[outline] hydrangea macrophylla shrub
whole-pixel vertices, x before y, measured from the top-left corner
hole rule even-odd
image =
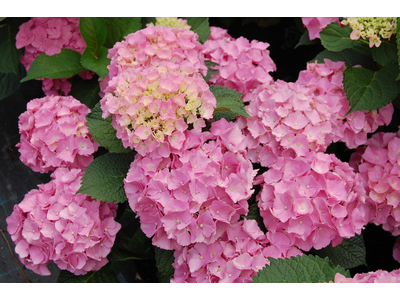
[[[108,86],[105,91],[105,95],[100,101],[104,119],[113,114],[112,124],[117,131],[117,137],[121,139],[125,148],[131,147],[143,156],[153,151],[180,150],[185,138],[184,132],[188,128],[188,124],[193,124],[194,129],[201,130],[205,125],[204,119],[211,119],[217,101],[202,76],[190,63],[183,61],[180,65],[169,62],[162,62],[157,66],[130,68],[114,77],[108,82]]]
[[[20,60],[24,67],[28,71],[32,62],[39,54],[44,53],[50,56],[61,53],[62,48],[70,49],[78,52],[82,54],[86,48],[86,44],[80,33],[79,26],[79,18],[75,17],[70,18],[64,17],[34,17],[20,26],[19,31],[16,36],[16,48],[19,49],[25,47],[25,53],[21,56]],[[68,95],[71,89],[71,83],[65,78],[59,79],[43,78],[42,89],[46,95],[56,95],[61,94]],[[92,72],[86,71],[79,74],[84,79],[92,79]]]
[[[368,221],[377,225],[381,225],[384,230],[391,232],[393,236],[400,236],[400,177],[400,140],[399,133],[393,133],[389,132],[385,133],[380,132],[373,135],[367,142],[365,147],[360,149],[352,155],[351,160],[353,168],[360,173],[367,197],[366,202],[368,205],[369,217]]]
[[[130,34],[126,36],[124,41],[118,42],[109,51],[108,57],[111,61],[108,67],[109,71],[109,80],[118,74],[132,68],[138,68],[152,66],[158,66],[162,62],[171,62],[179,65],[184,61],[193,68],[193,72],[200,72],[205,76],[207,72],[207,68],[204,62],[204,56],[202,52],[204,47],[197,41],[198,35],[189,29],[183,28],[177,28],[162,26],[152,26],[148,23],[148,27]]]
[[[83,275],[90,271],[98,270],[108,262],[106,257],[110,252],[115,240],[115,236],[122,226],[114,220],[117,210],[117,204],[97,201],[84,194],[76,194],[80,186],[83,172],[78,169],[59,168],[51,175],[53,180],[46,184],[38,185],[39,189],[28,192],[20,204],[14,206],[13,212],[6,220],[8,225],[7,229],[16,246],[15,251],[19,256],[22,263],[29,269],[40,275],[51,275],[46,265],[53,260],[60,269],[69,271],[77,275]]]
[[[88,130],[85,117],[90,112],[89,108],[71,96],[48,96],[31,100],[27,105],[27,111],[23,113],[19,116],[19,131],[21,136],[20,142],[16,145],[19,149],[21,161],[33,170],[37,172],[45,173],[54,170],[59,167],[78,168],[84,170],[93,159],[93,153],[97,150],[99,145],[91,136]]]
[[[256,221],[244,219],[240,221],[230,224],[219,238],[211,244],[203,243],[197,243],[191,244],[174,253],[175,260],[172,265],[175,269],[174,276],[170,282],[195,282],[228,283],[251,282],[253,276],[267,264],[269,264],[268,257],[279,258],[284,258],[293,256],[302,255],[302,253],[298,248],[282,243],[278,246],[272,245],[266,236],[259,228]]]
[[[375,46],[378,47],[380,46],[382,42],[381,38],[390,40],[390,37],[397,33],[397,18],[393,17],[364,17],[360,18],[354,17],[344,18],[340,24],[349,25],[352,30],[353,30],[350,36],[351,40],[358,40],[361,36],[362,40],[368,38],[369,42],[369,47],[371,48]]]
[[[169,26],[175,28],[191,29],[191,26],[187,24],[187,21],[188,20],[175,17],[156,17],[156,22],[155,24],[151,23],[147,24],[147,26]]]
[[[214,68],[218,70],[218,73],[211,76],[209,83],[230,88],[235,90],[240,93],[246,93],[251,92],[259,85],[269,83],[273,81],[272,76],[268,73],[276,71],[276,66],[270,57],[268,49],[269,43],[261,42],[254,40],[250,42],[245,38],[241,37],[235,39],[228,35],[227,31],[217,27],[211,27],[211,34],[209,39],[204,44],[205,48],[203,51],[206,59],[218,64]]]
[[[325,63],[308,63],[306,70],[300,71],[298,80],[296,82],[304,85],[308,88],[312,89],[313,93],[318,96],[323,95],[328,95],[333,101],[335,96],[339,97],[338,101],[341,108],[337,113],[321,117],[330,118],[332,123],[336,123],[339,132],[335,132],[337,137],[334,141],[344,142],[348,148],[353,149],[364,144],[367,140],[367,134],[375,132],[379,126],[389,125],[391,121],[394,110],[393,104],[391,103],[381,109],[368,112],[356,111],[346,116],[350,108],[343,86],[343,72],[346,67],[344,62],[333,62],[329,59],[325,59]],[[334,105],[334,103],[329,103],[329,105]]]
[[[302,21],[304,25],[308,30],[310,40],[313,40],[317,38],[320,38],[320,33],[326,26],[332,22],[336,22],[340,25],[339,17],[302,17]]]
[[[352,278],[347,278],[338,272],[335,276],[335,283],[399,283],[400,281],[400,269],[398,270],[394,270],[390,272],[383,270],[378,270],[374,272],[363,273],[359,273],[357,274]]]
[[[240,216],[248,213],[248,200],[254,191],[252,183],[256,172],[243,151],[242,143],[244,138],[237,126],[223,119],[213,123],[210,132],[185,131],[184,143],[180,151],[164,157],[152,153],[145,156],[137,155],[131,165],[124,183],[125,190],[130,206],[140,219],[141,228],[148,238],[153,236],[153,244],[163,249],[173,249],[178,250],[192,243],[212,243],[220,237],[226,227],[238,220]]]
[[[278,156],[292,156],[303,157],[312,151],[319,151],[324,152],[332,142],[343,141],[350,148],[354,148],[366,142],[368,133],[375,131],[379,126],[390,123],[394,109],[392,103],[379,110],[366,113],[358,111],[346,116],[349,107],[342,83],[343,78],[344,62],[333,62],[327,59],[324,64],[309,63],[306,70],[300,72],[299,78],[295,83],[278,80],[271,84],[260,85],[253,92],[244,95],[243,100],[250,103],[245,107],[251,118],[239,117],[238,121],[246,137],[249,157],[253,162],[257,162],[266,167],[275,162]]]
[[[308,251],[313,247],[318,250],[327,246],[332,242],[332,247],[340,244],[343,238],[349,238],[360,233],[368,221],[366,214],[365,193],[360,175],[354,172],[348,163],[342,162],[333,155],[318,152],[312,153],[305,158],[279,157],[275,163],[270,166],[268,170],[258,177],[255,182],[262,183],[262,189],[257,198],[261,216],[268,231],[267,236],[270,240],[286,238],[288,245],[294,245],[303,250]]]

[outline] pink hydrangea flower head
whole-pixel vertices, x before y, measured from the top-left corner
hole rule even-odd
[[[70,18],[64,17],[48,17],[46,18],[34,17],[20,26],[19,31],[16,36],[16,49],[25,48],[25,53],[20,58],[21,62],[28,71],[33,60],[39,55],[43,53],[50,56],[60,53],[63,48],[71,49],[82,54],[86,47],[85,42],[80,33],[79,26],[79,18],[75,17]],[[42,89],[46,95],[68,95],[71,89],[71,84],[66,78],[56,79],[47,78],[42,80]],[[88,71],[80,73],[81,77],[85,79],[92,79],[92,73]]]
[[[158,66],[163,61],[180,65],[184,61],[192,68],[192,72],[201,72],[204,76],[207,72],[207,68],[204,62],[204,56],[202,52],[204,47],[197,41],[198,35],[189,29],[183,28],[175,28],[168,26],[148,26],[148,27],[130,34],[126,36],[124,41],[116,43],[109,51],[108,58],[112,58],[109,67],[109,78],[111,79],[118,74],[130,68],[138,68],[150,66]]]
[[[367,194],[367,198],[369,222],[382,226],[383,229],[390,232],[395,236],[400,236],[400,182],[399,178],[400,170],[400,138],[399,133],[381,132],[373,135],[367,142],[367,146],[361,149],[352,156],[353,162],[360,175]]]
[[[169,26],[174,28],[178,28],[189,29],[190,31],[191,26],[187,24],[187,21],[188,20],[175,17],[156,17],[156,24],[150,23],[146,25],[147,27],[152,26]]]
[[[53,180],[46,184],[38,185],[39,189],[28,192],[20,204],[14,206],[12,214],[6,219],[8,231],[16,246],[15,251],[19,256],[22,263],[29,269],[40,275],[51,275],[46,265],[53,260],[60,269],[69,271],[77,275],[83,275],[90,271],[97,271],[108,262],[107,257],[114,243],[116,234],[122,226],[114,220],[117,210],[117,204],[97,201],[83,194],[76,194],[81,184],[83,171],[76,169],[59,168],[51,175]]]
[[[313,247],[317,249],[324,248],[332,242],[333,246],[339,244],[343,238],[349,238],[360,233],[368,221],[366,214],[365,193],[360,176],[346,163],[340,161],[335,156],[318,152],[310,155],[306,158],[300,157],[293,158],[289,157],[279,157],[260,178],[264,181],[261,192],[257,195],[260,214],[268,231],[269,240],[274,236],[286,239],[283,244],[296,246],[303,250],[308,251]]]
[[[114,77],[109,81],[104,98],[100,101],[103,112],[103,118],[113,115],[112,124],[117,131],[117,137],[122,140],[124,147],[130,147],[143,155],[164,147],[178,150],[182,147],[184,140],[184,132],[188,127],[188,123],[198,130],[205,126],[203,119],[210,119],[216,106],[216,100],[200,73],[196,72],[191,73],[193,69],[190,64],[183,62],[179,65],[163,61],[158,67],[152,66],[132,68]]]
[[[320,37],[320,33],[326,26],[332,22],[336,22],[340,25],[339,17],[302,17],[302,21],[304,25],[308,30],[309,34],[309,40],[313,40]]]
[[[185,141],[180,151],[163,157],[154,153],[144,156],[138,154],[132,163],[124,182],[125,189],[130,206],[140,219],[143,232],[149,237],[153,237],[153,244],[161,248],[178,250],[192,243],[212,243],[219,238],[225,227],[238,221],[240,215],[248,213],[248,205],[247,201],[253,193],[252,184],[256,172],[240,146],[240,141],[236,144],[228,143],[224,138],[233,132],[244,138],[235,124],[221,120],[213,123],[211,131],[202,133],[191,130],[185,132]],[[219,131],[218,135],[211,133],[215,130]]]
[[[390,272],[383,270],[378,270],[374,272],[363,273],[359,273],[357,274],[352,278],[347,278],[338,272],[335,276],[335,283],[399,283],[400,281],[400,270],[394,270]]]
[[[59,167],[78,168],[84,170],[93,159],[93,154],[98,148],[99,144],[93,139],[88,130],[85,117],[91,111],[86,106],[71,96],[48,96],[31,100],[27,105],[27,111],[23,113],[19,116],[19,130],[21,137],[20,142],[16,145],[19,149],[21,161],[35,171],[43,173],[53,171]]]
[[[245,93],[252,92],[258,85],[272,82],[274,78],[268,73],[276,71],[276,66],[270,57],[268,49],[270,44],[254,40],[250,42],[245,37],[240,37],[237,39],[232,38],[227,32],[220,28],[216,27],[211,27],[211,34],[209,39],[204,44],[205,48],[203,51],[206,59],[218,64],[214,69],[218,70],[218,73],[213,75],[209,82],[213,84],[231,88],[240,93]]]
[[[267,237],[259,228],[256,221],[245,219],[229,225],[219,239],[210,244],[202,243],[194,243],[184,247],[180,250],[174,253],[175,260],[173,264],[175,272],[171,282],[197,282],[220,283],[243,283],[251,282],[253,276],[267,264],[269,264],[268,257],[279,258],[284,258],[303,254],[297,247],[290,246],[285,249],[278,248],[269,241]]]

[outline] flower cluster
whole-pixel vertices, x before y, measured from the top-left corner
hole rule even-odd
[[[211,27],[211,38],[204,43],[205,48],[203,51],[205,55],[205,59],[218,64],[214,69],[218,70],[218,73],[211,76],[210,83],[217,85],[231,88],[240,93],[245,93],[252,92],[258,85],[273,82],[270,72],[276,71],[276,66],[270,57],[268,49],[269,43],[261,42],[254,40],[250,42],[245,38],[241,37],[235,39],[229,36],[227,32],[217,27]]]
[[[383,270],[378,270],[374,272],[364,273],[360,273],[356,274],[353,278],[347,278],[338,272],[334,277],[335,283],[400,283],[400,269],[397,270],[394,270],[390,272]]]
[[[284,258],[293,256],[302,255],[301,251],[295,247],[285,245],[284,248],[278,248],[270,244],[267,238],[258,226],[256,220],[244,220],[237,222],[228,227],[218,240],[210,244],[202,243],[196,243],[174,252],[175,262],[172,264],[175,270],[174,277],[170,282],[192,282],[229,283],[250,282],[253,276],[267,264],[269,264],[268,257],[276,258]]]
[[[309,38],[311,40],[313,40],[317,38],[320,38],[320,32],[329,24],[333,22],[338,22],[336,23],[340,24],[339,17],[302,17],[302,21],[304,25],[308,30]]]
[[[191,26],[187,24],[187,20],[178,18],[176,17],[156,17],[156,22],[155,24],[151,23],[147,24],[147,26],[169,26],[175,28],[191,29]]]
[[[239,217],[248,213],[248,200],[253,193],[252,184],[256,171],[252,169],[252,164],[243,154],[242,142],[244,138],[237,126],[223,119],[213,123],[210,132],[185,131],[184,143],[179,153],[168,155],[164,158],[153,153],[145,156],[137,155],[131,165],[124,183],[130,206],[140,219],[142,231],[149,237],[153,236],[153,244],[163,249],[173,249],[178,250],[192,243],[212,243],[220,237],[226,227],[238,221]]]
[[[59,168],[51,175],[53,180],[46,184],[38,185],[39,189],[28,192],[21,203],[14,206],[13,212],[6,220],[8,225],[7,229],[16,246],[15,250],[23,264],[29,269],[40,275],[51,275],[46,265],[53,260],[60,269],[69,271],[77,275],[82,275],[93,270],[98,270],[108,262],[107,257],[114,243],[115,237],[122,225],[114,221],[116,215],[117,205],[113,203],[100,202],[92,199],[84,194],[76,194],[81,184],[82,171],[78,169],[69,170],[65,168]]]
[[[113,115],[112,124],[117,131],[117,137],[122,140],[124,147],[134,149],[140,154],[145,155],[159,148],[180,149],[185,138],[184,131],[188,128],[188,124],[192,124],[198,130],[205,126],[204,119],[210,119],[216,106],[216,100],[200,73],[194,72],[192,67],[183,61],[180,65],[163,61],[158,67],[152,66],[135,68],[131,68],[112,78],[108,83],[105,95],[101,101],[101,105],[103,112],[103,118]]]
[[[353,30],[350,36],[351,40],[357,40],[361,37],[363,39],[369,38],[369,48],[374,46],[379,47],[382,43],[381,39],[390,39],[391,36],[397,32],[397,18],[393,17],[363,17],[359,18],[355,17],[350,17],[348,18],[344,18],[341,23],[344,25],[349,25],[352,30]]]
[[[192,72],[199,72],[206,76],[207,70],[202,51],[204,47],[197,41],[198,35],[189,29],[183,28],[175,28],[167,26],[148,26],[147,28],[137,31],[126,36],[124,41],[116,43],[113,48],[109,49],[108,57],[111,61],[109,67],[109,79],[129,69],[152,66],[157,66],[162,62],[170,62],[179,65],[184,61],[193,68]]]
[[[99,145],[91,136],[86,125],[86,115],[91,111],[86,106],[71,96],[48,96],[31,100],[27,105],[27,110],[19,116],[19,130],[21,137],[20,142],[15,146],[19,147],[20,156],[20,160],[34,171],[43,173],[53,171],[59,167],[78,168],[84,170],[93,159],[93,153],[97,150]]]
[[[20,26],[19,31],[16,36],[16,48],[19,49],[25,47],[25,54],[20,58],[21,62],[28,72],[32,62],[39,54],[44,53],[50,56],[61,53],[62,48],[70,49],[78,52],[82,54],[87,46],[80,33],[79,26],[79,18],[75,17],[70,18],[64,17],[34,17]],[[58,95],[60,90],[64,95],[68,95],[71,89],[71,84],[66,78],[58,79],[44,78],[42,86],[43,90],[46,95]],[[88,70],[80,74],[83,79],[91,79],[92,75]]]
[[[303,250],[309,251],[311,247],[318,249],[324,248],[332,241],[333,246],[340,244],[343,238],[349,238],[359,234],[368,221],[366,217],[365,193],[360,176],[346,163],[342,162],[334,156],[319,152],[310,154],[307,158],[301,158],[279,157],[276,163],[272,164],[269,169],[257,178],[256,183],[263,183],[261,192],[257,195],[260,214],[263,218],[264,223],[270,234],[280,233],[281,238],[286,238],[289,245],[294,245]]]
[[[400,235],[400,180],[399,176],[400,172],[400,138],[399,133],[384,133],[380,132],[373,135],[367,142],[365,147],[360,149],[352,155],[351,161],[353,166],[360,174],[367,193],[367,201],[369,209],[369,219],[368,221],[377,225],[382,225],[383,229],[390,232],[395,236]]]
[[[393,104],[391,103],[381,109],[368,112],[357,111],[345,116],[350,108],[343,86],[343,72],[346,68],[344,62],[333,62],[326,58],[324,63],[307,63],[307,69],[300,72],[297,82],[311,89],[314,94],[318,96],[324,95],[328,96],[333,100],[328,105],[332,107],[337,107],[336,111],[331,112],[320,118],[330,119],[335,132],[335,137],[334,142],[339,141],[344,142],[348,148],[353,149],[364,144],[367,140],[367,134],[374,132],[381,126],[390,124],[394,110]]]

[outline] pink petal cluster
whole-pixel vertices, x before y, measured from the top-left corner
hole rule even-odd
[[[198,35],[189,29],[160,26],[149,26],[147,28],[137,31],[126,36],[124,41],[118,42],[109,51],[108,57],[111,61],[109,67],[109,77],[110,79],[128,69],[142,67],[157,66],[162,62],[171,62],[179,65],[184,61],[198,72],[206,76],[207,70],[202,51],[204,47],[197,41]]]
[[[125,190],[130,206],[140,219],[142,231],[149,237],[153,236],[153,244],[163,249],[173,249],[178,250],[192,243],[213,243],[220,237],[225,228],[238,221],[239,217],[248,213],[248,200],[254,191],[252,183],[256,172],[243,152],[242,142],[244,138],[237,126],[223,119],[213,123],[210,132],[185,131],[184,143],[180,151],[163,157],[154,153],[145,156],[137,155],[131,165],[124,182]]]
[[[79,26],[79,17],[34,17],[24,23],[19,27],[19,31],[16,36],[16,48],[19,49],[25,47],[25,54],[20,58],[21,62],[28,71],[32,62],[39,54],[44,53],[50,56],[61,53],[62,48],[70,49],[78,52],[82,54],[86,47],[85,42],[80,33]],[[61,93],[68,95],[71,89],[71,83],[65,78],[57,79],[45,78],[42,85],[43,90],[46,95],[57,95]],[[92,79],[92,74],[88,71],[81,73],[81,77],[85,79]]]
[[[366,202],[369,208],[369,222],[373,223],[376,225],[382,225],[383,229],[390,232],[395,236],[400,236],[400,146],[400,134],[388,132],[386,133],[380,132],[373,135],[367,142],[365,147],[360,149],[352,155],[351,160],[353,166],[361,175],[362,181],[367,193]]]
[[[59,167],[78,168],[84,170],[93,159],[93,153],[97,150],[99,145],[91,136],[88,130],[85,117],[90,112],[89,108],[71,96],[48,96],[31,100],[27,105],[27,110],[19,116],[19,130],[21,137],[20,142],[16,145],[19,149],[21,161],[35,171],[43,173],[53,171]]]
[[[117,204],[97,201],[83,194],[76,194],[80,186],[83,173],[80,169],[69,170],[65,168],[59,168],[51,175],[53,180],[46,184],[38,185],[39,189],[28,192],[21,203],[14,206],[13,212],[6,220],[8,225],[7,229],[16,246],[15,251],[19,256],[22,263],[29,269],[40,275],[50,275],[47,264],[54,260],[60,269],[69,271],[77,275],[83,275],[90,271],[98,270],[108,262],[107,257],[115,241],[115,237],[122,225],[114,221],[117,209]]]
[[[211,244],[201,243],[192,244],[183,248],[182,250],[174,252],[175,261],[172,265],[175,270],[174,277],[170,282],[189,282],[228,283],[244,283],[251,282],[253,276],[267,264],[269,264],[268,257],[277,258],[284,258],[293,256],[302,255],[301,251],[295,247],[286,245],[282,248],[278,248],[270,244],[267,238],[258,226],[256,221],[244,219],[229,226],[223,233],[220,238]]]
[[[204,119],[211,119],[216,105],[216,100],[202,76],[189,62],[184,61],[179,64],[163,61],[157,66],[151,66],[130,68],[111,78],[105,91],[105,96],[100,101],[103,112],[103,118],[113,115],[112,124],[117,131],[117,137],[121,139],[125,148],[131,147],[143,156],[161,148],[181,149],[185,137],[184,133],[190,123],[194,128],[201,130],[205,125]]]
[[[211,38],[204,43],[205,48],[203,51],[206,59],[218,64],[214,69],[219,70],[208,82],[217,85],[231,88],[240,93],[245,93],[252,92],[258,85],[269,83],[273,81],[272,76],[268,73],[276,71],[276,66],[270,57],[268,49],[269,43],[261,42],[254,40],[250,42],[245,38],[241,37],[235,39],[229,36],[226,31],[217,27],[211,27]]]
[[[335,276],[335,283],[400,283],[400,269],[394,270],[390,272],[383,270],[378,270],[374,272],[364,273],[360,273],[356,274],[353,278],[347,278],[343,275],[338,272]]]
[[[340,244],[343,238],[349,238],[360,233],[368,221],[366,214],[365,193],[360,175],[354,172],[348,163],[342,162],[333,155],[318,152],[310,154],[307,158],[279,157],[275,163],[270,166],[268,170],[258,177],[255,182],[262,183],[262,190],[257,196],[261,216],[268,231],[268,239],[273,240],[271,236],[285,238],[288,245],[294,245],[303,250],[309,251],[311,247],[318,249],[324,248],[332,242],[333,247]]]
[[[302,17],[302,21],[304,25],[308,30],[309,34],[309,39],[312,40],[316,38],[320,38],[320,33],[326,26],[332,22],[336,22],[340,25],[339,17]]]
[[[346,116],[346,114],[350,108],[349,104],[347,100],[343,85],[343,72],[346,67],[344,62],[333,62],[326,58],[324,63],[307,63],[307,69],[300,72],[298,80],[296,82],[302,84],[311,89],[317,96],[324,95],[328,96],[332,98],[336,97],[338,103],[331,103],[330,105],[342,107],[336,113],[330,116],[331,122],[336,124],[340,131],[335,133],[339,141],[344,142],[348,148],[353,149],[364,144],[367,140],[367,134],[374,132],[381,126],[390,124],[394,110],[392,103],[378,110],[374,110],[369,112],[356,111]]]

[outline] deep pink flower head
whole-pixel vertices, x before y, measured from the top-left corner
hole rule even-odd
[[[161,62],[159,66],[153,66],[130,68],[114,77],[110,80],[106,89],[104,98],[100,101],[103,112],[103,118],[113,115],[112,124],[117,131],[117,137],[122,140],[124,147],[131,147],[143,156],[162,147],[180,150],[184,140],[184,131],[188,128],[188,124],[192,124],[195,129],[200,130],[205,126],[204,119],[211,119],[217,101],[200,73],[195,70],[189,62],[183,61],[180,65],[169,62]]]
[[[59,168],[51,175],[53,180],[46,184],[39,185],[37,190],[32,190],[26,194],[21,203],[15,206],[12,214],[6,219],[8,232],[16,245],[15,251],[19,256],[22,263],[29,269],[40,275],[51,275],[46,265],[53,260],[60,269],[69,271],[77,275],[83,275],[90,271],[97,271],[108,262],[106,257],[110,252],[115,240],[115,236],[122,226],[114,220],[117,210],[117,204],[97,201],[84,194],[76,194],[80,186],[83,173],[80,169],[69,170],[65,168]]]
[[[211,132],[198,132],[191,130],[184,131],[184,143],[179,152],[175,152],[164,157],[155,152],[145,156],[137,155],[129,170],[124,182],[125,190],[130,206],[140,219],[142,231],[149,237],[153,237],[153,244],[161,248],[178,250],[192,243],[212,243],[219,238],[228,224],[236,223],[240,216],[248,213],[248,205],[247,201],[253,193],[252,184],[256,172],[253,168],[251,163],[246,157],[241,145],[244,138],[236,124],[228,123],[225,119],[212,123]]]
[[[383,270],[378,270],[374,272],[364,273],[360,273],[356,274],[353,278],[347,278],[338,272],[335,276],[335,283],[400,283],[400,269],[398,270],[394,270],[390,272]]]
[[[366,147],[362,148],[352,156],[353,167],[360,173],[367,195],[366,201],[368,205],[368,210],[369,222],[382,226],[383,229],[390,232],[395,236],[400,236],[400,164],[400,134],[388,132],[386,133],[380,132],[373,135],[367,142]]]
[[[87,46],[80,33],[79,26],[79,18],[75,17],[70,18],[64,17],[48,17],[44,18],[38,17],[34,17],[24,23],[19,27],[19,31],[16,36],[16,48],[19,49],[25,47],[25,54],[20,58],[21,62],[28,71],[32,62],[39,54],[44,53],[50,56],[61,53],[62,48],[70,49],[78,52],[82,54]],[[66,78],[56,79],[47,78],[43,79],[42,89],[46,95],[57,95],[59,94],[68,95],[71,89],[71,84]],[[85,79],[91,79],[93,74],[87,70],[79,75]]]
[[[232,38],[223,29],[216,27],[211,27],[211,37],[204,43],[205,49],[203,50],[206,59],[219,64],[213,68],[219,71],[217,74],[213,75],[209,82],[216,85],[232,88],[240,93],[246,93],[251,92],[259,85],[272,82],[274,78],[268,73],[276,71],[276,66],[270,57],[268,49],[270,44],[254,40],[250,42],[245,37],[240,37],[237,39]]]
[[[272,164],[266,172],[259,177],[256,181],[263,180],[262,190],[257,196],[261,215],[268,231],[267,236],[271,240],[272,236],[286,239],[285,245],[294,245],[303,250],[309,251],[311,247],[318,249],[324,248],[332,242],[333,246],[340,244],[343,238],[349,238],[360,233],[368,221],[366,214],[365,193],[360,176],[346,163],[340,161],[334,155],[319,153],[311,153],[305,158],[279,157],[276,163]]]
[[[302,255],[301,251],[295,247],[288,245],[285,249],[279,248],[272,244],[258,226],[256,221],[245,219],[229,225],[218,240],[210,244],[202,243],[196,243],[188,245],[181,250],[174,253],[175,260],[172,265],[175,269],[174,277],[170,282],[197,282],[220,283],[236,283],[251,282],[253,276],[267,264],[269,264],[268,257],[279,258],[284,258],[293,256]]]
[[[320,37],[320,33],[326,26],[332,22],[336,22],[340,25],[339,17],[302,17],[302,21],[304,25],[308,30],[309,34],[309,39],[312,40]]]
[[[150,26],[126,36],[124,41],[116,43],[109,51],[108,57],[112,59],[108,67],[110,71],[109,74],[110,79],[128,69],[140,67],[154,66],[158,66],[162,61],[171,63],[180,64],[184,61],[195,70],[205,75],[207,72],[207,68],[204,62],[203,47],[197,40],[199,35],[188,29],[184,28],[177,28],[162,26]]]
[[[53,171],[59,167],[78,168],[84,170],[93,159],[93,153],[97,150],[99,145],[91,136],[88,130],[85,117],[90,112],[89,108],[71,96],[48,96],[31,100],[27,105],[27,111],[23,113],[19,116],[19,130],[21,137],[20,142],[16,145],[19,149],[21,161],[35,171],[43,173]]]

